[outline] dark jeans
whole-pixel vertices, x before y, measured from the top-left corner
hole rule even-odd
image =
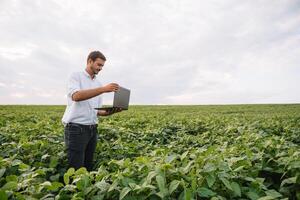
[[[97,130],[97,126],[93,126],[77,124],[73,123],[68,123],[65,127],[64,134],[65,132],[65,141],[68,160],[69,167],[73,167],[77,169],[81,167],[86,167],[87,171],[91,171],[93,167],[93,155],[95,151],[97,143],[97,136],[98,138]]]

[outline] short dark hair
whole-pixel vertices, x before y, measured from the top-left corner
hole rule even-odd
[[[105,61],[106,61],[106,57],[99,51],[94,51],[90,52],[90,53],[87,58],[87,63],[90,58],[93,62],[98,58],[99,58]]]

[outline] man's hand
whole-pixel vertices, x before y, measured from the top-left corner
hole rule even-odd
[[[118,112],[121,112],[122,110],[122,108],[114,108],[110,110],[99,110],[98,113],[99,116],[108,116]]]
[[[119,89],[119,85],[116,83],[111,83],[109,84],[108,84],[103,87],[106,92],[114,92],[118,90]]]

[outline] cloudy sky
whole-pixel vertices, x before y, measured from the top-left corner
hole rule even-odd
[[[66,104],[66,82],[70,72],[84,70],[88,53],[93,50],[101,50],[108,59],[98,78],[105,84],[115,82],[131,89],[131,104],[232,104],[255,103],[300,103],[300,0],[228,0],[224,1],[212,0],[208,1],[166,0],[97,0],[93,1],[73,0],[0,0],[0,104]],[[104,103],[110,103],[113,95],[104,95]]]

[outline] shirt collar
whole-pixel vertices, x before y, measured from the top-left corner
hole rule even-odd
[[[84,70],[84,74],[89,78],[92,80],[94,80],[96,78],[95,74],[93,79],[86,70]]]

